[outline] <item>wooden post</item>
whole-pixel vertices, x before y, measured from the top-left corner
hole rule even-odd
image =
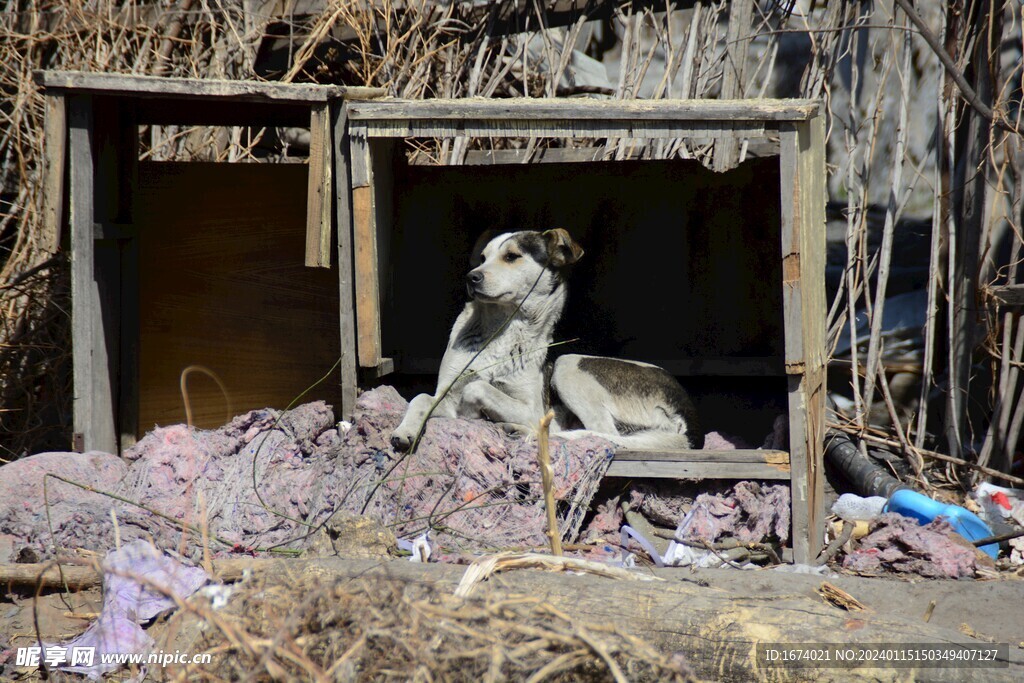
[[[93,98],[87,95],[75,95],[70,101],[70,192],[69,217],[71,237],[73,376],[74,391],[73,414],[75,441],[84,451],[99,450],[116,454],[117,446],[114,424],[113,397],[109,369],[110,362],[103,323],[103,304],[95,270],[94,232],[95,165]]]
[[[821,115],[807,123],[783,125],[780,132],[780,148],[782,211],[783,310],[785,335],[785,367],[788,378],[792,516],[794,561],[808,565],[820,551],[824,529],[823,446],[825,384],[824,333],[824,176],[823,159],[824,131]]]
[[[333,150],[334,164],[333,172],[335,213],[337,230],[337,252],[339,283],[340,329],[340,349],[341,403],[340,415],[346,418],[353,414],[357,392],[357,374],[355,296],[353,276],[353,241],[349,167],[349,146],[346,104],[341,101],[333,101],[330,107],[333,132],[330,142]]]

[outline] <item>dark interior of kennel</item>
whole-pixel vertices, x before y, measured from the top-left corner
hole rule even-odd
[[[704,428],[742,437],[751,446],[761,445],[775,417],[786,412],[780,232],[779,157],[750,159],[727,173],[715,173],[693,160],[523,164],[459,167],[408,165],[402,153],[394,154],[393,230],[388,250],[390,265],[382,284],[382,348],[395,362],[396,373],[378,380],[397,385],[407,396],[419,390],[430,391],[452,322],[466,300],[464,282],[470,252],[480,233],[565,227],[584,248],[584,257],[572,268],[569,302],[550,354],[589,353],[635,359],[662,365],[676,375],[696,398]]]

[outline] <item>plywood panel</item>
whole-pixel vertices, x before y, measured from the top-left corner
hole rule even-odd
[[[337,270],[304,268],[307,168],[303,165],[141,163],[140,191],[135,208],[139,230],[141,335],[140,340],[140,430],[184,421],[185,415],[179,391],[179,375],[187,366],[200,365],[215,372],[229,391],[230,407],[211,380],[193,373],[189,388],[196,425],[211,427],[222,423],[227,415],[264,407],[282,408],[331,368],[339,356]],[[323,398],[333,403],[339,399],[338,379],[330,378],[303,399]]]

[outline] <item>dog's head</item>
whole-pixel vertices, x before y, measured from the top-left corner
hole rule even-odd
[[[477,244],[472,261],[473,268],[467,275],[467,291],[471,298],[486,303],[518,304],[532,289],[536,295],[547,296],[564,280],[567,267],[580,259],[584,252],[564,229],[554,229],[543,232],[531,231],[504,233],[492,238],[485,234]]]

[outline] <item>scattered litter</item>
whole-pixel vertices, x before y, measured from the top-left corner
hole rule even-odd
[[[805,575],[814,575],[830,577],[839,575],[826,565],[813,566],[806,564],[781,564],[770,568],[774,571]]]
[[[946,519],[955,531],[968,540],[972,541],[989,538],[993,535],[991,530],[978,516],[959,506],[941,503],[913,490],[903,489],[893,493],[885,508],[885,512],[894,512],[915,519],[923,524],[940,517]],[[994,543],[980,547],[982,551],[988,553],[994,560],[998,555],[998,545]]]
[[[629,538],[636,540],[652,559],[656,566],[663,567],[667,564],[651,542],[641,534],[628,525],[624,525],[621,529],[621,544],[624,563],[627,555],[633,555],[627,551],[629,544]]]
[[[841,495],[831,508],[832,513],[849,522],[870,521],[882,513],[887,502],[886,498],[879,496],[862,497],[851,493],[846,493]]]
[[[181,600],[193,594],[209,579],[201,568],[185,566],[154,548],[151,544],[141,540],[125,545],[119,550],[108,553],[103,563],[104,602],[100,616],[86,631],[76,638],[60,646],[68,652],[80,647],[95,647],[95,657],[90,665],[62,664],[55,667],[61,670],[83,674],[96,681],[104,674],[120,668],[121,663],[105,661],[108,654],[147,654],[154,642],[139,625],[176,606],[175,599]]]
[[[937,519],[922,527],[917,520],[894,513],[884,513],[871,524],[872,532],[862,540],[859,548],[845,557],[843,561],[843,568],[865,574],[878,574],[885,570],[915,574],[930,578],[965,578],[974,576],[977,565],[977,558],[973,549],[961,545],[951,538],[953,527],[944,519]]]
[[[233,586],[222,584],[209,584],[201,588],[197,594],[207,598],[209,600],[211,608],[216,611],[220,610],[227,606],[233,592]]]
[[[971,495],[980,505],[982,511],[978,514],[987,522],[1008,522],[1024,526],[1024,491],[1002,487],[985,482],[979,485]]]
[[[398,539],[398,548],[411,552],[410,561],[420,563],[425,563],[429,561],[432,554],[432,550],[429,538],[429,530],[412,540],[404,539]]]

